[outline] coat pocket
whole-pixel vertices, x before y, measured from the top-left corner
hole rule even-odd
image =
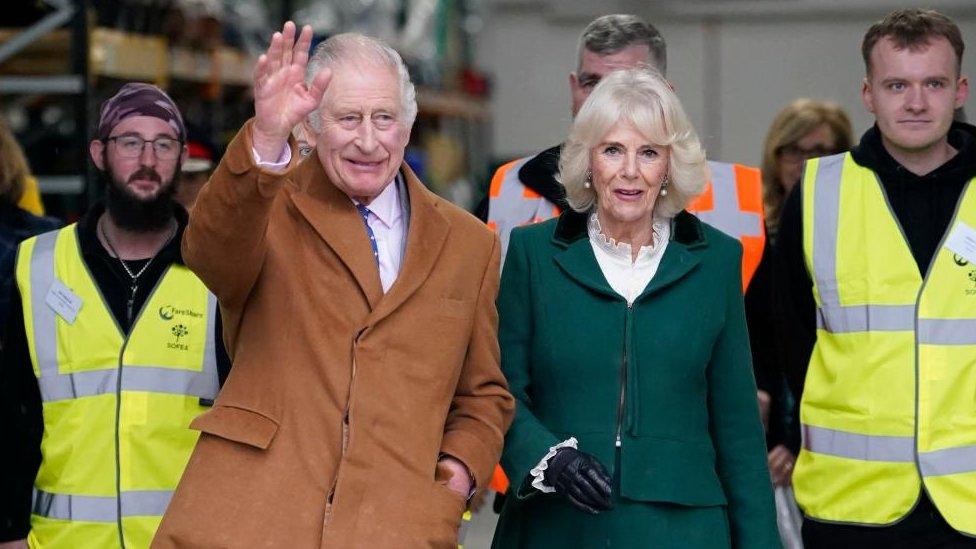
[[[424,542],[429,546],[447,549],[458,546],[458,537],[460,524],[467,505],[466,498],[442,484],[436,481],[429,493],[429,499],[425,511],[427,524],[425,524],[423,530],[426,538]]]
[[[437,309],[436,310],[438,314],[444,317],[452,319],[460,319],[465,320],[469,318],[473,315],[474,307],[471,302],[462,299],[450,297],[439,297],[436,302]]]
[[[278,422],[258,412],[238,407],[222,405],[217,406],[193,420],[190,427],[205,433],[258,448],[263,450],[268,448],[278,429]]]
[[[668,502],[691,506],[702,506],[725,505],[727,500],[716,470],[715,454],[710,442],[696,442],[650,437],[637,437],[626,440],[621,451],[621,495],[634,500]]]

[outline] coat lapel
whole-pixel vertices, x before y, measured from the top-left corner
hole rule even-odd
[[[556,254],[554,259],[558,266],[571,278],[581,285],[599,293],[613,298],[620,299],[619,295],[610,287],[597,262],[588,238],[582,238],[572,243],[563,251]]]
[[[683,277],[696,267],[700,261],[693,253],[689,251],[687,246],[681,242],[672,240],[665,250],[657,271],[645,289],[637,299],[641,299],[658,291],[670,285]]]
[[[707,242],[701,229],[701,222],[694,216],[685,211],[678,213],[672,221],[671,228],[671,240],[663,255],[657,271],[648,285],[637,299],[642,299],[669,286],[691,272],[701,262],[694,250],[707,246]]]
[[[402,167],[410,204],[410,212],[405,253],[396,280],[387,293],[379,302],[369,317],[368,322],[375,323],[392,313],[420,288],[427,279],[437,262],[450,230],[450,221],[438,210],[438,205],[433,196],[417,178],[406,164]]]
[[[588,215],[574,212],[565,212],[558,221],[553,236],[553,242],[566,249],[554,255],[555,261],[564,272],[578,283],[596,292],[619,299],[619,294],[612,290],[601,270],[592,249],[586,230]],[[676,282],[693,270],[700,262],[693,250],[707,245],[697,218],[685,212],[680,212],[672,222],[672,236],[662,258],[657,271],[646,288],[637,299],[642,299]]]
[[[570,211],[563,213],[557,221],[552,240],[554,244],[565,249],[554,254],[554,260],[567,276],[583,286],[599,293],[613,298],[620,299],[619,295],[610,287],[598,264],[587,235],[586,227],[588,215]]]
[[[297,209],[319,235],[336,254],[348,269],[361,289],[371,308],[375,309],[383,295],[379,274],[363,221],[350,198],[329,180],[317,159],[313,157],[297,166],[294,182],[298,187],[290,196]]]

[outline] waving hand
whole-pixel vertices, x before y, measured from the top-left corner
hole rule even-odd
[[[256,64],[253,77],[255,104],[255,119],[252,129],[252,142],[261,159],[276,159],[282,151],[293,128],[320,105],[324,93],[331,78],[331,71],[327,68],[318,73],[310,84],[306,86],[304,76],[309,56],[308,52],[313,32],[309,26],[304,26],[296,41],[296,25],[288,20],[280,32],[275,33],[265,54],[261,55]]]

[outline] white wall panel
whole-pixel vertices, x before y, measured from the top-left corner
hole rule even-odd
[[[810,2],[796,1],[802,10],[790,12],[785,1],[776,3],[781,7],[763,11],[756,0],[741,3],[755,11],[730,12],[726,7],[737,2],[716,2],[725,7],[714,16],[702,17],[699,12],[648,9],[658,3],[635,2],[633,7],[661,30],[669,44],[668,76],[674,83],[712,158],[758,165],[766,129],[777,111],[794,98],[806,96],[837,101],[850,113],[857,134],[870,126],[871,118],[862,107],[859,95],[863,70],[859,49],[864,31],[894,4],[880,8],[878,1],[860,1],[846,14],[835,6],[821,13],[810,9]],[[590,17],[560,9],[560,2],[505,3],[490,12],[479,49],[480,64],[493,75],[494,155],[503,159],[541,149],[564,139],[570,120],[567,75],[575,66],[576,39]],[[976,10],[948,2],[944,9],[960,26],[970,47],[963,70],[976,78]],[[687,4],[701,6],[709,3],[700,1]]]

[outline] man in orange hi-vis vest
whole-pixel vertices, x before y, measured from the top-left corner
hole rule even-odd
[[[690,204],[687,209],[698,216],[703,221],[740,240],[743,247],[742,270],[743,293],[745,292],[762,258],[766,240],[765,234],[760,171],[758,169],[737,164],[731,164],[709,161],[710,182],[703,193]]]
[[[510,233],[515,227],[543,221],[557,216],[568,207],[561,184],[555,178],[558,168],[561,144],[538,153],[514,160],[499,167],[491,179],[488,195],[475,212],[500,236],[502,265],[505,259]],[[600,80],[611,72],[644,64],[654,67],[664,75],[666,68],[666,43],[659,31],[637,15],[601,15],[584,29],[579,41],[577,70],[569,75],[573,116],[577,113]],[[744,292],[760,262],[765,246],[760,170],[736,164],[709,162],[711,181],[703,193],[688,209],[713,226],[740,240],[744,249],[742,267]],[[503,495],[510,484],[500,467],[496,468],[490,487]],[[495,509],[501,508],[496,500]]]

